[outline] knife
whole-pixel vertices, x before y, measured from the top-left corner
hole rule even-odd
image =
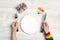
[[[44,15],[43,13],[42,23],[44,23],[46,19],[47,13],[45,13]],[[41,31],[43,34],[44,30],[43,25],[41,25]]]

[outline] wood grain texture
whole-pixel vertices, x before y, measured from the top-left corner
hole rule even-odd
[[[47,19],[46,20],[49,23],[49,28],[50,28],[50,30],[53,37],[54,37],[55,40],[60,40],[60,32],[59,32],[60,31],[60,5],[59,5],[60,4],[60,0],[33,0],[34,1],[30,0],[28,1],[28,0],[23,0],[26,3],[30,9],[36,9],[37,7],[41,7],[45,9],[47,13]],[[15,6],[22,2],[20,2],[21,0],[18,1],[18,0],[0,0],[0,40],[11,40],[11,27],[10,26],[12,22],[14,21],[14,13],[16,13],[15,9],[14,8]],[[17,32],[17,40],[44,40],[44,37],[43,34],[38,32],[37,34],[28,35],[24,33],[20,30],[20,28],[19,28],[19,32]],[[28,4],[27,3],[28,3]]]

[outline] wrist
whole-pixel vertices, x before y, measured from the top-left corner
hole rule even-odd
[[[47,32],[48,34],[49,30],[44,30],[46,34]]]
[[[50,31],[45,31],[45,33],[48,33]]]
[[[16,29],[12,29],[13,32],[16,32]]]
[[[49,30],[48,32],[45,32],[45,36],[47,34],[50,34]]]
[[[12,32],[16,33],[16,30],[12,30]]]

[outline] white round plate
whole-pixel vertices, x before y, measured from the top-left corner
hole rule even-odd
[[[38,23],[36,19],[33,15],[27,15],[23,17],[20,24],[21,26],[22,31],[28,34],[31,34],[37,32],[39,24]]]

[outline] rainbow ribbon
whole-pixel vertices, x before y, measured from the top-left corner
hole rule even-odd
[[[45,11],[41,8],[39,8],[37,9],[38,13],[39,14],[43,14],[44,12]]]

